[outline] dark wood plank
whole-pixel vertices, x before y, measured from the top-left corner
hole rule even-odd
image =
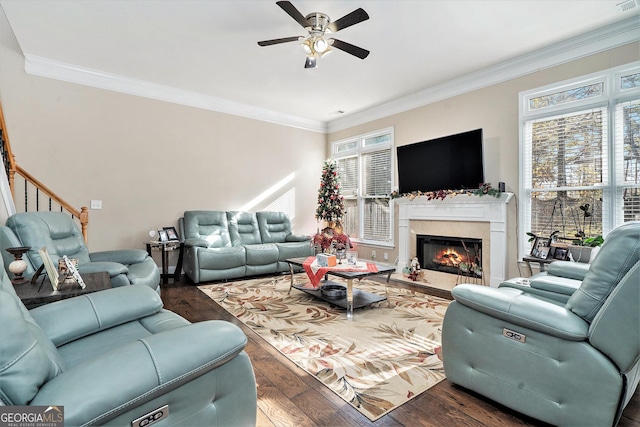
[[[377,420],[373,423],[313,377],[297,366],[202,292],[182,277],[182,281],[162,286],[162,297],[166,309],[173,311],[193,322],[217,319],[229,321],[239,326],[247,336],[248,343],[245,349],[252,361],[258,385],[257,427],[291,426],[387,426],[391,427],[438,426],[471,426],[502,427],[543,426],[544,424],[502,406],[482,396],[444,380],[435,386]],[[640,390],[637,390],[623,414],[618,427],[640,427]],[[451,299],[451,293],[420,285],[393,281],[392,286],[400,287],[441,297]]]

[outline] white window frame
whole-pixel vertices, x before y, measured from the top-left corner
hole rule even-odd
[[[365,211],[364,207],[367,197],[363,196],[362,183],[363,185],[363,170],[361,162],[362,155],[373,152],[385,150],[390,150],[390,172],[391,189],[395,188],[394,175],[395,166],[394,143],[394,127],[389,127],[381,130],[336,141],[331,143],[331,158],[337,160],[349,157],[357,157],[358,161],[360,165],[358,169],[359,173],[357,191],[356,197],[350,197],[343,193],[345,199],[349,198],[357,200],[358,212],[358,236],[364,236],[364,219]],[[384,241],[365,239],[361,237],[356,237],[352,238],[353,242],[367,245],[385,247],[394,247],[394,231],[395,227],[394,216],[394,200],[389,196],[389,234],[388,241]],[[390,142],[386,143],[375,144],[369,147],[365,147],[365,140],[383,135],[389,135]],[[339,148],[351,143],[355,143],[353,148],[339,151]]]
[[[616,156],[620,155],[615,138],[616,124],[616,106],[622,103],[640,99],[640,87],[622,90],[620,85],[621,77],[640,72],[640,60],[629,64],[523,92],[519,93],[519,147],[520,151],[519,168],[519,192],[520,196],[518,250],[520,259],[528,254],[530,249],[528,239],[525,233],[530,230],[531,224],[531,177],[527,175],[531,161],[531,152],[526,153],[526,128],[528,123],[536,119],[550,118],[562,114],[568,114],[593,108],[602,107],[607,108],[607,134],[603,136],[606,141],[608,157],[605,161],[607,170],[602,170],[606,179],[600,187],[603,191],[603,236],[622,223],[616,208],[622,200],[618,200],[622,188],[635,186],[622,183],[618,180],[619,171],[616,170]],[[533,98],[599,82],[603,82],[603,93],[599,96],[531,110],[529,101]]]

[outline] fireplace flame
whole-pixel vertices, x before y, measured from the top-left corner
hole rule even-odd
[[[454,248],[446,248],[437,253],[433,260],[432,260],[435,264],[443,266],[456,267],[467,258],[465,254],[458,253]]]

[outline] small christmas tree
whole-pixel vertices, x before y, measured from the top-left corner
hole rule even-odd
[[[325,161],[322,172],[320,187],[318,191],[318,205],[315,217],[319,220],[324,220],[332,226],[341,226],[341,221],[345,214],[344,200],[341,194],[340,181],[336,162],[332,158]]]

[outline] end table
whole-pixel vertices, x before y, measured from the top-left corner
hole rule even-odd
[[[161,267],[163,284],[167,284],[170,276],[168,273],[169,261],[168,256],[171,251],[179,250],[178,259],[172,279],[175,281],[179,280],[181,275],[184,249],[184,243],[176,241],[168,241],[164,242],[156,241],[146,242],[146,249],[149,255],[152,256],[152,249],[158,249],[161,253]]]

